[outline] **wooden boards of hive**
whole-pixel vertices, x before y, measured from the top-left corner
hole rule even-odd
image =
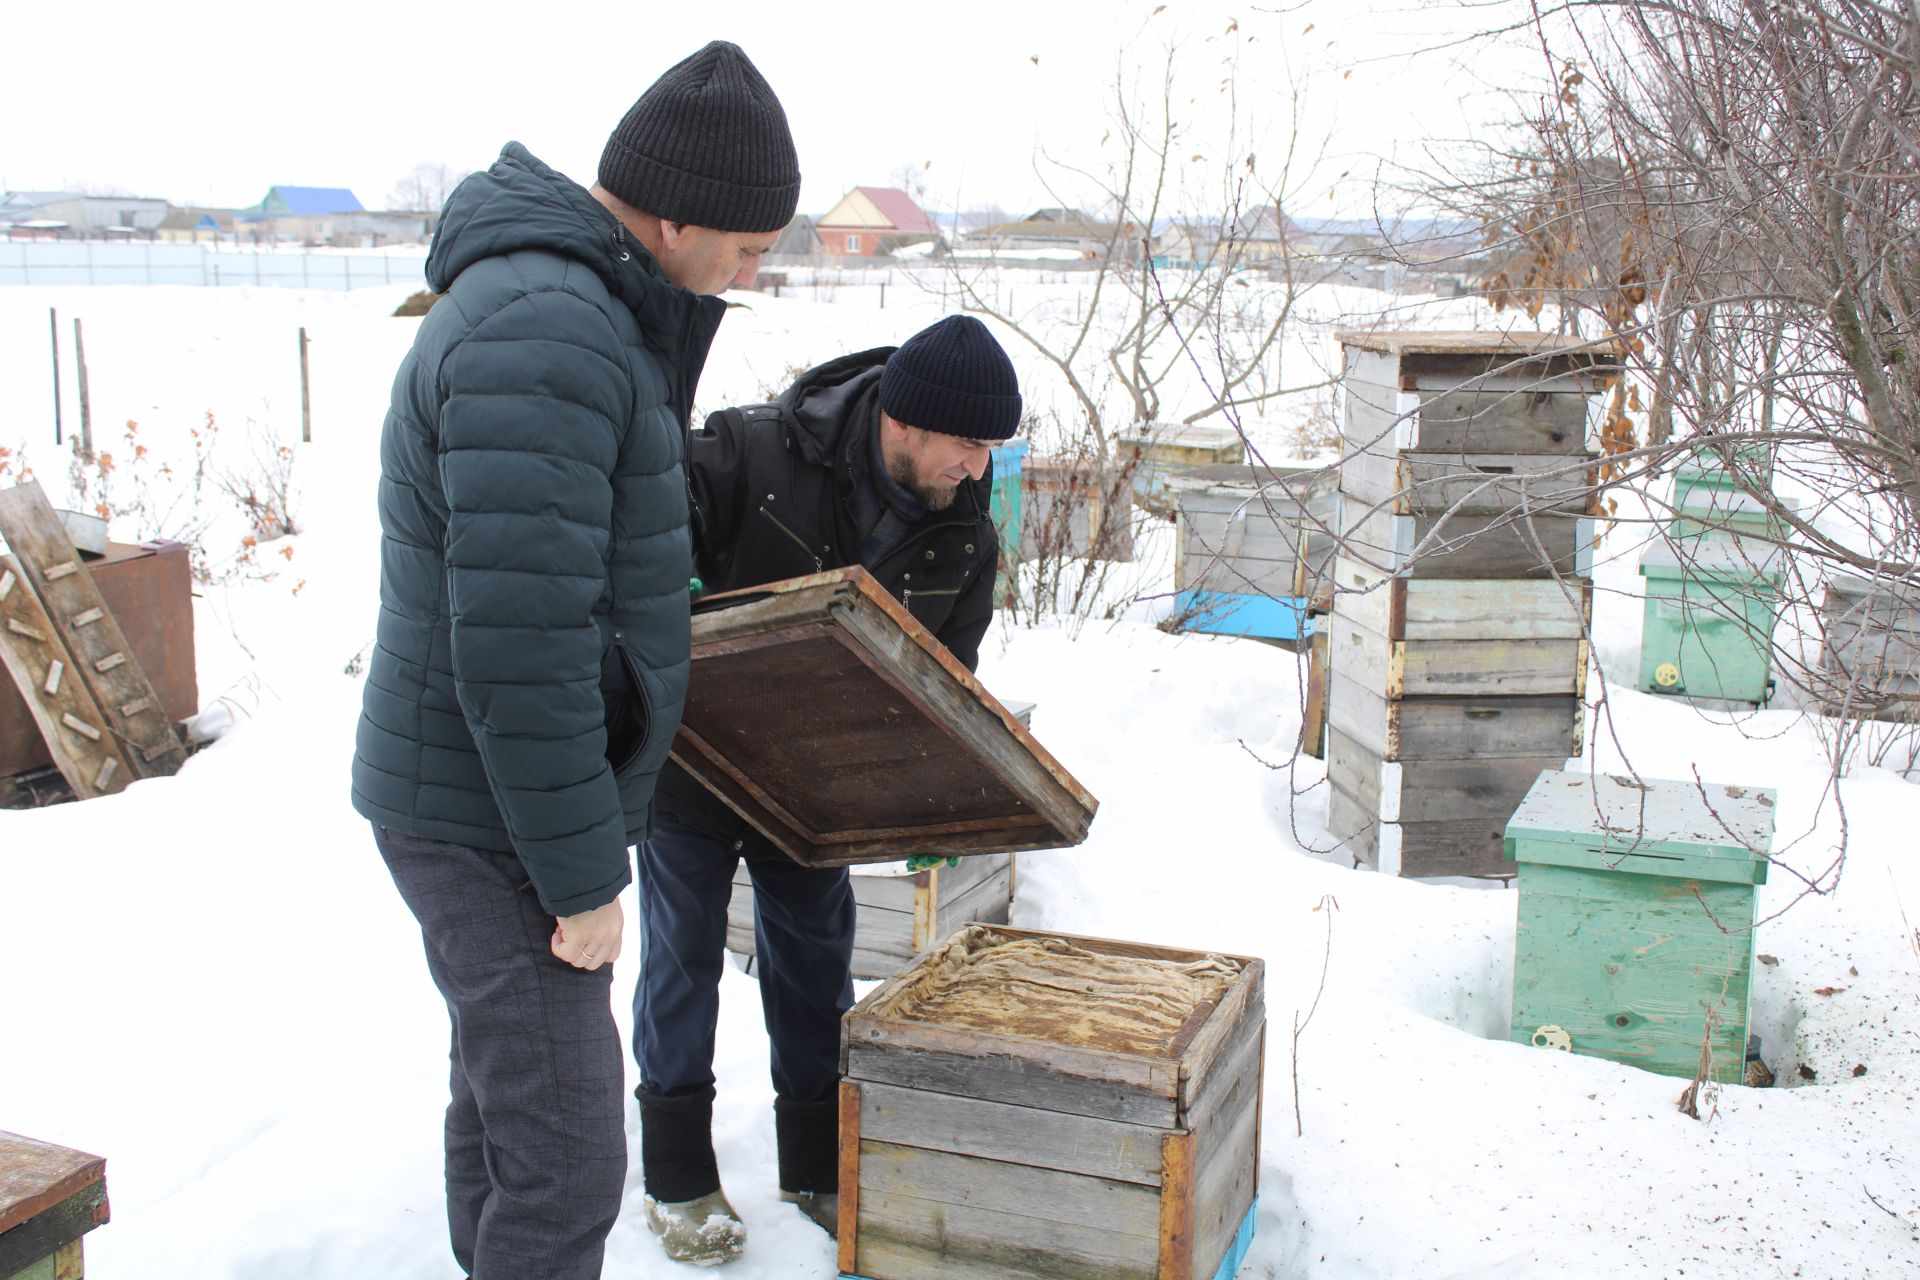
[[[842,1021],[840,1272],[873,1280],[1043,1280],[1098,1276],[1111,1280],[1197,1280],[1233,1274],[1250,1241],[1257,1191],[1265,1028],[1262,961],[1128,942],[975,925],[870,993]]]
[[[1340,550],[1332,569],[1332,611],[1324,622],[1331,673],[1326,694],[1329,828],[1357,858],[1395,875],[1508,875],[1502,844],[1505,822],[1542,768],[1558,769],[1581,749],[1591,610],[1591,556],[1598,475],[1590,441],[1594,397],[1617,367],[1612,353],[1576,338],[1489,333],[1344,333],[1343,452],[1339,483]]]
[[[1085,838],[1098,803],[968,671],[862,568],[853,567],[707,598],[695,607],[690,690],[672,756],[778,847],[803,865],[832,866],[891,861],[921,854],[964,855],[1072,846]]]

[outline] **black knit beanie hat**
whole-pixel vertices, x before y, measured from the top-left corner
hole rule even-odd
[[[636,102],[607,140],[598,169],[598,184],[627,204],[666,220],[731,232],[771,232],[785,228],[796,210],[800,179],[796,152],[783,108],[769,85],[738,45],[716,40],[666,71]]]
[[[1012,362],[984,324],[971,316],[954,314],[915,334],[888,358],[880,381],[879,396],[881,411],[905,425],[971,439],[1003,440],[1014,436],[1021,420],[1022,402]]]

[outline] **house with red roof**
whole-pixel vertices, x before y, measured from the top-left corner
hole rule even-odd
[[[900,189],[860,186],[852,189],[815,224],[825,252],[831,256],[882,256],[902,247],[940,239],[936,224],[908,193]]]

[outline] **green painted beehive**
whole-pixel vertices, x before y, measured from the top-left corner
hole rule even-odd
[[[1638,688],[1651,693],[1762,704],[1771,694],[1771,636],[1781,599],[1782,577],[1776,556],[1764,556],[1767,547],[1692,539],[1680,544],[1656,543],[1644,553],[1639,569],[1646,582]]]
[[[1757,886],[1767,879],[1775,794],[1767,789],[1543,771],[1506,827],[1506,854],[1518,863],[1518,916],[1511,1038],[1518,1043],[1564,1049],[1670,1075],[1693,1078],[1710,1046],[1712,1079],[1739,1082],[1748,1034]]]

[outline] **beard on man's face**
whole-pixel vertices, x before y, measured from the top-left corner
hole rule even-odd
[[[914,497],[917,502],[929,512],[939,512],[947,509],[954,503],[958,490],[958,484],[943,486],[924,483],[915,475],[915,458],[903,453],[889,461],[888,470],[891,478]]]

